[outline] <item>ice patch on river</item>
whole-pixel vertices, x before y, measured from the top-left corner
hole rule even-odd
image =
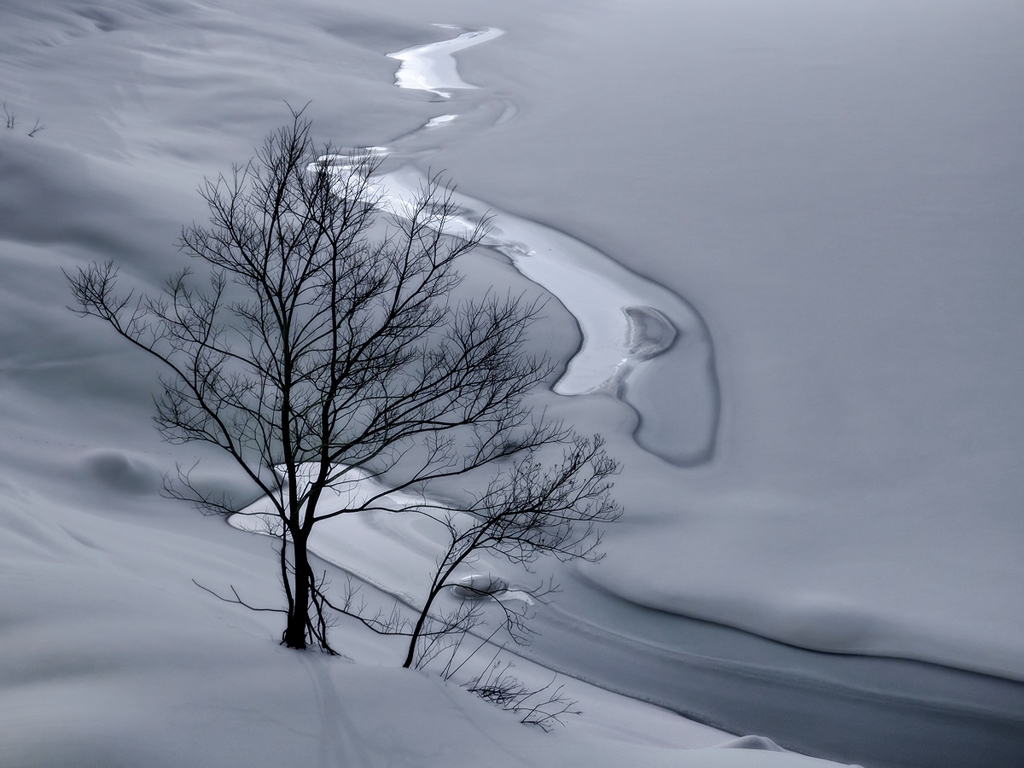
[[[450,90],[478,88],[466,82],[459,76],[453,53],[500,36],[504,31],[494,28],[485,29],[465,32],[456,38],[413,47],[386,55],[402,62],[396,76],[396,84],[402,88],[428,91],[444,98],[451,98]],[[439,24],[441,28],[455,29],[459,27]]]

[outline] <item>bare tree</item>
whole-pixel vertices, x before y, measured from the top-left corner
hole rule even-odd
[[[420,641],[473,626],[473,607],[431,622],[431,606],[470,552],[486,550],[527,565],[541,554],[595,559],[599,525],[620,514],[608,491],[617,464],[606,456],[599,438],[584,439],[562,424],[531,413],[523,398],[554,369],[549,358],[527,354],[526,334],[540,307],[519,297],[490,296],[457,303],[451,293],[461,283],[454,262],[481,243],[487,225],[467,231],[453,226],[457,213],[450,188],[434,177],[396,213],[383,204],[377,177],[379,160],[369,154],[350,156],[341,165],[334,147],[315,145],[302,111],[292,111],[292,122],[269,135],[249,163],[199,187],[209,211],[209,223],[184,228],[180,246],[202,265],[202,276],[185,269],[171,275],[159,296],[118,289],[118,271],[112,263],[91,265],[69,276],[79,315],[99,317],[135,346],[156,357],[165,366],[155,419],[162,436],[171,443],[206,442],[226,451],[272,504],[280,543],[279,564],[287,605],[282,643],[296,649],[312,644],[330,652],[328,611],[354,614],[380,631],[399,631],[410,635],[409,666]],[[408,627],[359,615],[348,602],[333,604],[313,568],[308,545],[313,526],[325,520],[375,510],[428,515],[447,527],[451,538],[417,619]],[[211,513],[235,513],[231,500],[203,491],[180,469],[168,492]],[[432,484],[464,479],[464,501],[435,505],[427,501]],[[397,506],[387,498],[392,491],[414,491],[424,502]],[[353,487],[364,492],[338,495],[329,491]]]
[[[423,606],[413,626],[404,666],[412,665],[419,650],[426,661],[444,648],[437,643],[477,624],[475,605],[471,602],[435,617],[430,611],[443,590],[452,589],[471,600],[482,598],[500,608],[501,625],[513,642],[522,643],[529,639],[528,602],[503,599],[509,585],[485,579],[455,580],[457,569],[470,558],[486,552],[527,567],[542,555],[551,555],[563,561],[574,559],[598,560],[600,535],[597,525],[617,519],[620,511],[610,497],[608,477],[616,471],[617,464],[604,454],[601,438],[589,440],[574,436],[558,463],[550,464],[538,459],[536,450],[528,450],[507,469],[499,470],[483,492],[475,496],[470,504],[456,511],[449,508],[441,515],[434,515],[429,505],[419,511],[441,522],[448,533],[446,549],[438,556],[436,569]],[[540,601],[556,589],[553,583],[542,584],[534,588],[519,586],[515,591]]]

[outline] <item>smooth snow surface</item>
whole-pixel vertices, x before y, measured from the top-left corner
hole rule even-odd
[[[15,126],[0,125],[0,567],[0,766],[545,765],[799,766],[813,761],[763,749],[705,749],[733,737],[564,677],[586,713],[548,737],[432,677],[391,669],[402,650],[340,623],[337,638],[356,664],[279,650],[280,616],[226,605],[191,582],[274,609],[282,604],[270,539],[245,535],[158,497],[162,474],[198,461],[202,480],[245,505],[255,501],[244,479],[208,450],[161,444],[149,425],[156,369],[97,325],[71,316],[62,270],[114,258],[127,282],[152,291],[185,262],[174,246],[182,224],[205,217],[195,185],[249,158],[263,136],[306,101],[318,135],[343,145],[387,148],[389,174],[447,172],[474,213],[497,212],[505,240],[530,243],[522,255],[502,244],[467,261],[465,290],[547,293],[513,267],[549,247],[579,257],[602,300],[574,309],[572,292],[550,303],[532,344],[564,360],[575,393],[606,381],[630,349],[632,373],[594,394],[536,393],[536,403],[585,432],[602,432],[625,467],[615,489],[628,514],[606,536],[607,559],[580,572],[549,568],[565,589],[536,619],[542,632],[521,662],[524,675],[547,681],[546,666],[784,745],[870,766],[1019,766],[1024,749],[1024,514],[1024,398],[1024,99],[1024,7],[1014,0],[540,2],[257,0],[244,5],[154,0],[6,0],[0,6],[0,92]],[[337,562],[413,599],[431,561],[431,533],[368,518],[355,529],[323,530]],[[386,54],[428,49],[431,65],[416,75],[443,88],[395,87],[406,63]],[[713,453],[700,453],[707,435],[707,391],[721,402]],[[451,56],[462,28],[506,32]],[[523,576],[477,562],[472,573],[502,577],[513,593]],[[581,364],[592,351],[613,369],[605,377]]]

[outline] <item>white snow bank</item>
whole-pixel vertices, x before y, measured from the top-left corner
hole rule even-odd
[[[638,409],[642,418],[635,435],[642,446],[661,457],[679,464],[702,463],[713,455],[719,414],[719,396],[712,344],[702,319],[687,303],[669,291],[625,269],[598,250],[577,239],[540,224],[513,215],[461,193],[452,194],[459,213],[445,227],[451,234],[466,234],[486,218],[489,230],[482,243],[507,257],[518,272],[544,288],[568,310],[578,324],[583,340],[553,388],[559,395],[613,394]],[[426,183],[423,173],[408,165],[398,170],[380,174],[374,181],[373,193],[380,196],[384,208],[401,217]],[[672,400],[652,395],[644,386],[661,376],[671,378]],[[668,429],[658,417],[658,409],[672,402],[685,402]],[[330,158],[344,174],[348,157]]]
[[[60,480],[60,462],[76,462],[77,449],[50,450],[48,460],[13,455],[4,447],[0,485],[5,501],[0,507],[0,554],[7,591],[0,630],[5,662],[0,668],[0,764],[10,768],[213,765],[258,768],[285,764],[437,767],[476,762],[489,765],[654,766],[792,767],[827,764],[794,755],[710,748],[730,738],[652,707],[570,683],[570,692],[589,714],[550,734],[519,724],[516,718],[433,676],[393,667],[395,648],[343,625],[335,638],[360,663],[279,648],[280,616],[221,603],[192,582],[225,592],[232,583],[253,605],[275,607],[282,601],[269,538],[240,536],[215,518],[203,518],[168,501],[126,493],[109,495],[75,478]],[[107,502],[98,509],[91,500],[105,495]]]
[[[478,87],[465,82],[459,75],[453,54],[459,51],[496,38],[505,33],[496,27],[484,29],[464,32],[455,38],[413,47],[386,55],[403,63],[394,77],[398,87],[431,92],[445,98],[451,97],[449,90],[470,89]],[[449,25],[435,25],[443,28],[458,29]]]

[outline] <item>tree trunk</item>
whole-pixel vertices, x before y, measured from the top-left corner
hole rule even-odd
[[[424,629],[429,610],[437,593],[437,589],[435,586],[429,595],[425,605],[420,614],[414,627],[408,647],[406,657],[402,668],[410,668],[414,663],[416,649],[420,636]]]
[[[284,635],[283,642],[288,648],[303,649],[307,648],[307,628],[309,624],[309,605],[310,601],[309,578],[309,568],[306,536],[304,531],[292,537],[294,563],[293,586],[293,593],[294,601],[288,613],[287,625]]]

